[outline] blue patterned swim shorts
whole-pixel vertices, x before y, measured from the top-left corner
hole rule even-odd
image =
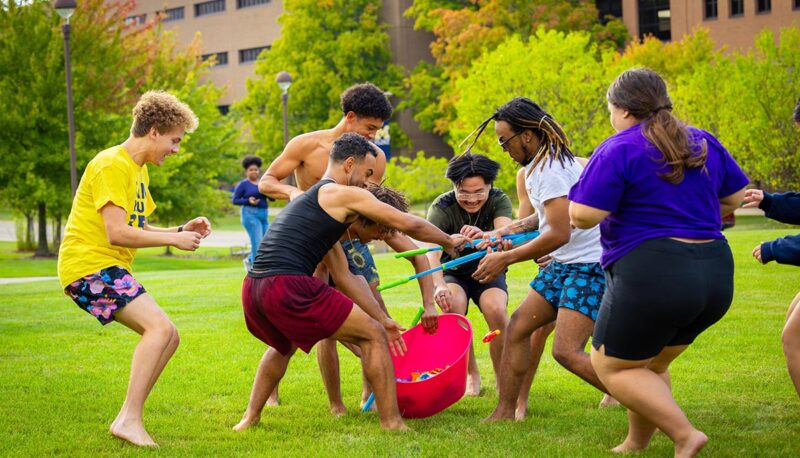
[[[357,240],[344,240],[341,244],[347,257],[349,268],[352,274],[362,276],[366,279],[367,283],[375,283],[381,281],[376,267],[374,259],[370,253],[368,245],[364,244]]]
[[[65,294],[71,297],[78,306],[95,317],[104,325],[114,321],[113,314],[142,294],[146,292],[143,286],[123,267],[114,266],[86,276],[73,282],[65,288]]]
[[[530,286],[555,308],[569,308],[585,315],[595,321],[600,307],[605,288],[605,274],[599,263],[586,263],[564,264],[553,261],[546,267],[540,270],[537,276],[531,281]]]

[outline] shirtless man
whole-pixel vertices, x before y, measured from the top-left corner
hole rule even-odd
[[[297,197],[279,214],[259,247],[253,268],[244,280],[242,296],[247,327],[252,334],[270,346],[260,363],[247,409],[241,422],[233,428],[240,431],[258,423],[265,400],[286,372],[289,361],[298,347],[307,352],[319,341],[328,337],[358,346],[361,350],[361,362],[365,375],[374,389],[381,426],[386,429],[407,429],[398,411],[394,373],[387,346],[396,354],[403,354],[405,349],[400,326],[381,310],[372,294],[363,286],[364,280],[348,271],[342,250],[331,250],[359,215],[386,227],[405,232],[420,240],[440,245],[451,254],[467,241],[462,235],[449,236],[424,220],[400,211],[377,200],[373,194],[363,189],[367,178],[373,174],[377,155],[373,145],[360,135],[349,133],[334,141],[327,170],[319,182]],[[346,296],[312,275],[322,258],[339,288]]]
[[[291,200],[318,182],[325,171],[333,142],[343,134],[351,132],[370,140],[374,139],[377,132],[392,115],[392,107],[382,90],[369,82],[352,86],[343,92],[341,98],[343,117],[334,128],[302,134],[292,139],[281,154],[272,162],[259,183],[259,192],[272,198]],[[331,411],[338,416],[347,411],[341,398],[338,354],[335,341],[326,339],[317,346],[317,356],[324,384],[329,397]],[[437,314],[433,300],[433,282],[429,275],[419,279],[424,310],[422,323],[429,332],[435,326]],[[365,274],[370,288],[384,310],[385,306],[377,290],[379,282],[373,259],[360,243],[356,242],[351,247],[353,251],[362,253],[366,264],[358,269]],[[370,183],[380,184],[386,168],[386,157],[382,150],[373,145],[377,155],[374,173],[366,180]],[[384,240],[394,250],[399,252],[419,248],[406,236],[399,233]],[[429,269],[428,260],[423,254],[409,259],[417,273]],[[293,172],[298,187],[280,183]],[[371,392],[366,382],[362,391],[362,406]],[[270,397],[267,405],[278,405],[277,389]],[[316,275],[327,279],[327,273],[323,267]],[[352,259],[348,259],[350,265],[354,268]]]

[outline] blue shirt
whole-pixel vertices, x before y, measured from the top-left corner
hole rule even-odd
[[[267,198],[258,191],[258,185],[251,182],[247,179],[243,179],[236,187],[233,195],[232,202],[235,205],[257,207],[266,209],[268,207],[267,202]],[[249,197],[254,197],[258,199],[258,204],[254,206],[249,202]]]
[[[800,224],[800,193],[769,194],[765,192],[764,198],[758,207],[765,211],[766,217],[788,224]],[[766,242],[761,245],[761,255],[763,264],[774,260],[779,263],[784,264],[800,265],[800,234],[781,238],[770,242]]]
[[[597,147],[578,181],[569,192],[569,200],[595,208],[611,212],[600,224],[603,253],[600,263],[606,268],[645,241],[656,238],[671,237],[695,239],[723,239],[719,199],[732,195],[746,186],[749,180],[727,150],[709,133],[693,127],[687,127],[690,142],[697,151],[704,142],[707,149],[705,167],[685,169],[683,180],[676,185],[659,176],[672,170],[664,161],[663,155],[642,133],[643,122],[609,137]]]

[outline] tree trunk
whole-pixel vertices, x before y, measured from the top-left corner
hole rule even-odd
[[[26,223],[25,244],[25,250],[32,250],[34,246],[34,220],[32,212],[25,212]]]
[[[46,210],[46,206],[43,202],[38,204],[38,244],[36,250],[36,256],[48,256],[50,253],[47,242],[47,229]]]

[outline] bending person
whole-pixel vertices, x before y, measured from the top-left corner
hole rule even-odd
[[[475,239],[484,233],[509,224],[512,220],[512,202],[503,191],[492,187],[499,169],[499,164],[483,155],[475,154],[464,154],[450,159],[445,175],[453,184],[453,189],[437,197],[429,208],[427,218],[433,224],[446,233],[461,233]],[[466,315],[470,299],[479,308],[490,330],[499,330],[504,334],[508,321],[507,310],[508,295],[504,272],[490,283],[482,284],[470,277],[478,266],[478,260],[450,269],[446,272],[438,271],[431,275],[435,288],[435,299],[443,312]],[[473,347],[470,347],[466,396],[477,396],[480,392],[481,379]],[[499,366],[503,348],[503,339],[494,339],[490,344],[490,355],[495,374],[499,374]],[[440,251],[428,252],[428,258],[432,267],[436,267],[452,259],[449,255]],[[477,250],[468,248],[463,254],[468,254]]]
[[[585,346],[592,332],[605,284],[603,272],[599,263],[601,251],[599,229],[583,230],[570,228],[567,195],[572,185],[577,182],[583,167],[570,149],[567,137],[558,123],[536,103],[526,98],[516,98],[501,107],[480,126],[476,140],[492,120],[500,146],[514,160],[525,167],[525,184],[530,202],[536,214],[496,231],[496,236],[535,229],[538,220],[540,236],[528,243],[506,251],[487,254],[481,261],[473,277],[483,283],[490,282],[514,263],[550,256],[552,260],[530,283],[531,289],[512,315],[506,335],[500,378],[500,397],[497,407],[487,420],[513,420],[524,376],[532,361],[530,341],[534,331],[556,321],[552,356],[563,366],[600,390],[606,391],[592,368]]]
[[[387,429],[406,429],[398,411],[394,374],[387,344],[397,353],[403,353],[402,328],[384,313],[369,290],[359,285],[365,281],[343,267],[346,262],[341,250],[331,250],[359,214],[381,224],[405,232],[419,240],[439,244],[452,253],[465,239],[461,236],[450,237],[422,219],[399,211],[379,201],[369,192],[362,188],[374,170],[376,153],[374,146],[360,135],[349,133],[334,141],[328,167],[319,182],[297,197],[280,213],[260,245],[254,266],[243,282],[242,297],[247,326],[252,334],[270,346],[259,365],[247,409],[242,420],[234,429],[241,430],[258,423],[265,400],[286,372],[289,361],[298,347],[307,352],[320,340],[330,338],[358,346],[361,351],[361,363],[367,379],[374,390],[381,426]],[[342,294],[311,275],[323,258]]]
[[[748,179],[726,149],[709,133],[682,123],[671,114],[672,106],[664,80],[655,72],[642,68],[625,71],[611,85],[607,94],[611,123],[617,133],[598,145],[580,179],[570,193],[570,218],[575,227],[590,229],[600,224],[603,246],[602,262],[609,282],[593,334],[591,360],[597,374],[613,396],[628,409],[629,431],[625,440],[612,451],[629,452],[646,448],[658,427],[675,443],[675,457],[695,456],[709,439],[692,425],[672,396],[668,367],[703,331],[725,316],[733,297],[733,257],[721,229],[721,217],[730,213],[741,204]]]

